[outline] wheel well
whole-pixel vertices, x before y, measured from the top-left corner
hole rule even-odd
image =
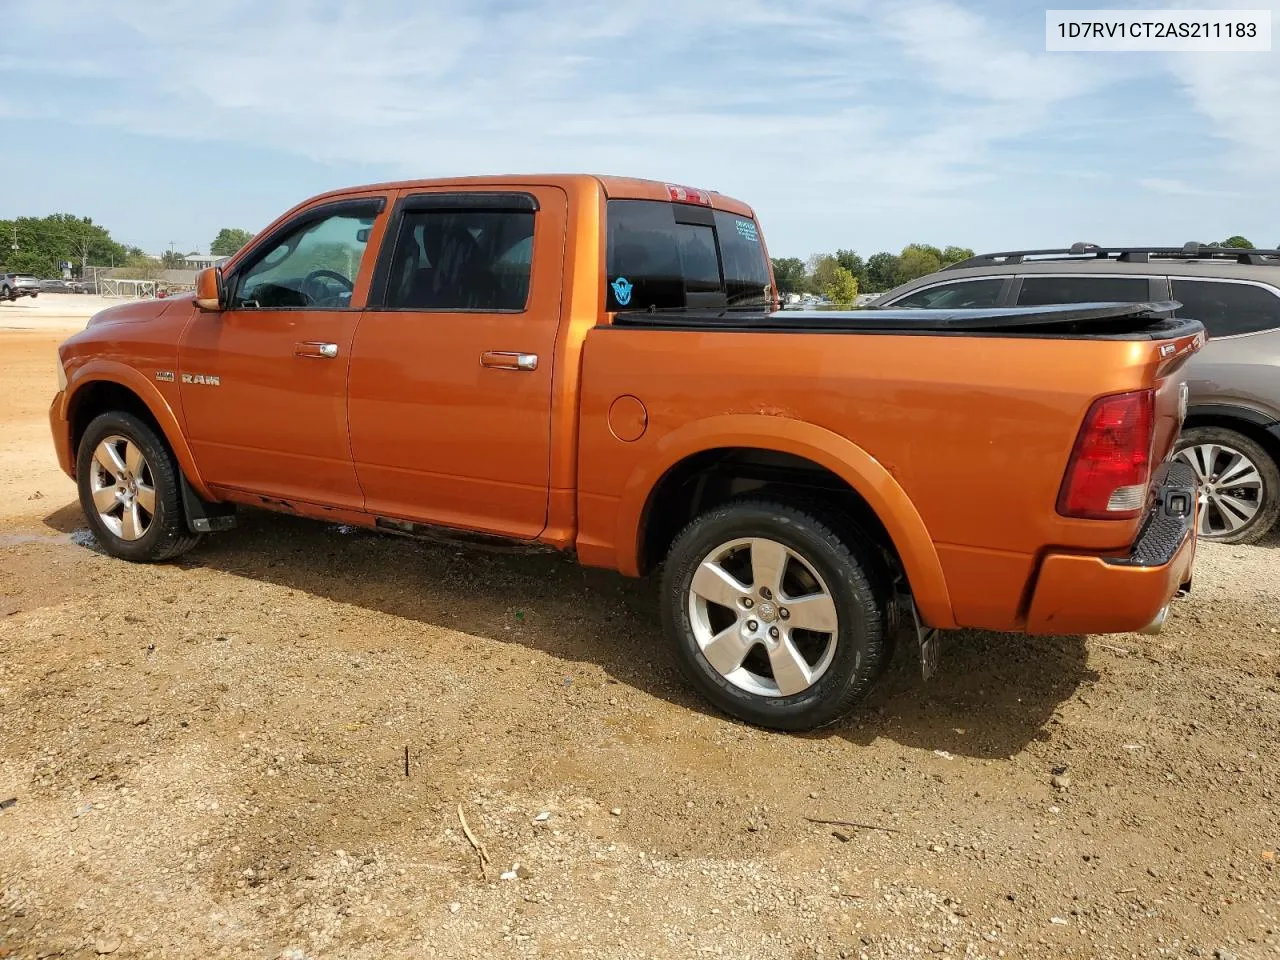
[[[891,580],[906,576],[900,558],[887,529],[863,497],[839,475],[809,459],[782,452],[751,448],[719,448],[692,455],[668,470],[651,494],[641,519],[640,572],[644,574],[660,565],[675,538],[684,527],[701,513],[746,494],[770,497],[803,507],[811,503],[826,511],[845,528],[844,532],[872,546],[881,571]]]
[[[1260,445],[1280,467],[1280,439],[1261,425],[1245,418],[1232,416],[1229,412],[1196,413],[1192,412],[1187,417],[1183,425],[1183,430],[1199,427],[1218,427],[1233,430],[1247,437]]]
[[[74,394],[68,416],[71,425],[73,464],[78,454],[81,440],[90,422],[104,412],[115,410],[129,413],[140,418],[152,428],[167,447],[168,440],[158,422],[142,399],[129,388],[111,381],[97,381],[86,385]]]

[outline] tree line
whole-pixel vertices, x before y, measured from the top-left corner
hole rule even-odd
[[[937,247],[929,244],[913,243],[904,247],[900,253],[880,252],[864,259],[853,249],[838,249],[835,253],[813,254],[806,261],[799,258],[772,258],[775,281],[780,293],[824,296],[834,304],[851,305],[860,293],[880,293],[975,256],[973,249],[956,246]],[[1252,250],[1255,246],[1243,236],[1235,235],[1216,244],[1201,244]]]
[[[124,274],[137,279],[155,279],[163,269],[180,269],[185,267],[185,256],[198,255],[198,251],[169,250],[157,257],[149,255],[139,247],[114,240],[107,229],[88,218],[66,213],[59,213],[41,217],[22,217],[0,221],[0,273],[23,273],[46,279],[62,277],[61,263],[70,262],[72,276],[84,278],[89,266],[123,268]],[[253,237],[249,231],[224,227],[209,246],[212,256],[231,256]]]
[[[911,243],[899,253],[879,252],[865,259],[852,249],[839,249],[834,253],[814,254],[806,261],[799,258],[778,258],[772,260],[776,284],[782,294],[808,294],[824,296],[835,304],[851,304],[859,293],[884,292],[900,284],[926,275],[973,256],[973,250],[956,246],[939,247],[922,243]]]

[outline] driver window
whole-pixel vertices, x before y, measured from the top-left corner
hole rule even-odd
[[[268,249],[240,276],[230,309],[280,309],[285,308],[342,309],[349,306],[374,218],[357,216],[348,212],[304,223]]]

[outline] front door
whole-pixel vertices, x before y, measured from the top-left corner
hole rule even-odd
[[[356,478],[347,431],[346,388],[352,344],[368,284],[385,198],[380,194],[321,204],[303,211],[266,237],[226,278],[227,306],[221,313],[197,313],[184,332],[179,353],[182,404],[192,450],[205,482],[227,490],[354,509],[363,508],[363,496]]]
[[[369,301],[353,345],[349,392],[349,417],[354,460],[369,512],[382,516],[474,530],[523,539],[537,538],[546,525],[548,504],[553,352],[559,325],[567,198],[557,187],[506,187],[466,191],[444,188],[401,194],[389,225]]]

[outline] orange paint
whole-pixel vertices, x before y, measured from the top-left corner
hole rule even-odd
[[[644,329],[617,325],[606,311],[606,206],[609,199],[669,200],[666,184],[625,178],[511,176],[389,183],[327,193],[290,209],[223,267],[227,278],[251,264],[271,234],[318,206],[342,200],[380,198],[348,303],[332,309],[227,309],[216,272],[202,274],[196,295],[114,308],[60,348],[69,384],[50,407],[50,422],[62,469],[74,472],[74,423],[87,387],[108,382],[129,389],[155,418],[188,479],[200,495],[366,525],[387,517],[575,549],[581,562],[638,574],[658,484],[690,457],[731,448],[787,454],[829,471],[866,503],[886,529],[923,619],[932,626],[1048,631],[1134,629],[1145,624],[1189,575],[1194,539],[1164,568],[1119,568],[1100,559],[1127,551],[1142,520],[1087,521],[1062,517],[1054,506],[1084,413],[1098,395],[1156,388],[1155,461],[1164,458],[1178,432],[1179,367],[1200,339],[1152,340]],[[464,192],[528,195],[537,204],[526,308],[504,312],[383,309],[375,287],[383,247],[394,242],[395,213],[405,198]],[[711,193],[711,206],[753,220],[750,206]],[[502,358],[535,358],[525,369]]]

